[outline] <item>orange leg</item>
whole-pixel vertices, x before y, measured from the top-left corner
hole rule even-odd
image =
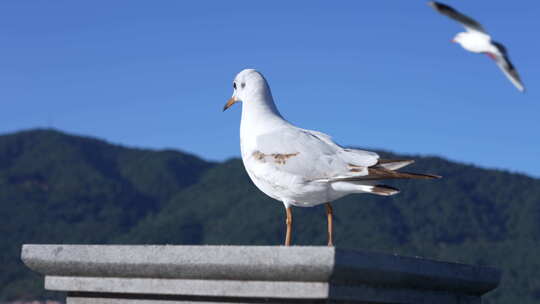
[[[326,203],[325,206],[327,216],[328,228],[328,246],[334,246],[333,241],[333,211],[332,207],[330,203]]]
[[[286,207],[286,226],[287,226],[285,242],[285,246],[289,246],[291,245],[292,233],[292,211],[291,207]]]

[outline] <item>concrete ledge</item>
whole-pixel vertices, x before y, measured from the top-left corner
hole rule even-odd
[[[280,303],[291,303],[295,301],[321,301],[385,303],[479,303],[481,295],[495,288],[500,281],[500,272],[492,268],[367,252],[321,247],[228,246],[148,246],[54,245],[23,245],[22,260],[31,269],[45,275],[45,288],[49,290],[67,291],[69,303],[120,303],[127,299],[158,303],[166,295],[168,303],[199,303],[203,302],[216,303],[226,298],[235,303],[254,303],[279,299]],[[203,298],[196,301],[188,300],[194,296]]]

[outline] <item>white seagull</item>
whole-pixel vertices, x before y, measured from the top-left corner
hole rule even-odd
[[[509,59],[509,58],[506,48],[500,43],[491,40],[491,37],[482,26],[482,25],[473,19],[459,12],[447,5],[437,2],[432,1],[427,3],[438,12],[451,18],[461,23],[465,28],[467,32],[461,32],[456,35],[452,41],[461,45],[466,50],[475,53],[484,53],[494,60],[498,66],[519,91],[523,92],[525,89],[523,84],[517,71]]]
[[[233,83],[234,92],[224,107],[224,111],[240,100],[243,104],[240,131],[241,154],[244,166],[251,179],[258,188],[267,195],[282,202],[286,209],[286,231],[285,246],[291,245],[292,223],[292,206],[307,207],[325,204],[328,223],[328,245],[333,246],[332,207],[329,203],[351,193],[370,193],[385,196],[397,194],[399,190],[379,183],[383,179],[431,179],[440,177],[435,175],[400,172],[394,171],[412,163],[412,160],[382,160],[375,152],[344,148],[333,142],[330,136],[320,132],[303,129],[293,125],[282,117],[275,104],[267,81],[260,73],[252,69],[245,69],[236,76]]]

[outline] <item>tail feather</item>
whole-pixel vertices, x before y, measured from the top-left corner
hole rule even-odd
[[[358,184],[348,183],[346,184],[350,187],[352,185],[355,192],[360,193],[367,193],[374,194],[382,196],[389,196],[397,194],[400,192],[399,189],[385,185],[377,184],[371,184],[373,185],[365,184]],[[340,186],[344,186],[342,182]]]
[[[400,192],[399,189],[385,185],[375,185],[371,190],[370,194],[371,193],[383,196],[391,196],[399,193]]]

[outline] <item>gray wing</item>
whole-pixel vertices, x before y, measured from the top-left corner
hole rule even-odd
[[[361,150],[345,149],[333,142],[329,136],[323,133],[295,128],[286,128],[262,135],[257,137],[257,150],[253,152],[254,161],[268,165],[280,171],[311,180],[328,180],[336,178],[364,175],[368,174],[367,168],[378,163],[379,156],[375,153]]]
[[[438,2],[433,1],[427,3],[432,7],[438,12],[444,15],[461,23],[467,30],[471,31],[479,31],[487,34],[486,30],[482,26],[479,22],[463,14],[449,6]]]
[[[503,71],[506,76],[514,85],[519,91],[523,92],[525,89],[520,77],[517,71],[514,66],[511,62],[508,55],[506,48],[500,43],[492,41],[492,44],[499,50],[499,54],[492,54],[499,68]]]

